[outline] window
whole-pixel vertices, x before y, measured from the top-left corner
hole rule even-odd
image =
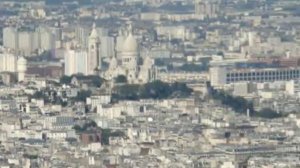
[[[93,142],[94,138],[93,135],[89,135],[89,141],[92,142]]]
[[[98,134],[96,137],[96,142],[100,142],[101,140],[100,136]]]

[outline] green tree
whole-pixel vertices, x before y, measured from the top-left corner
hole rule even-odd
[[[157,99],[161,99],[169,97],[172,93],[173,92],[172,89],[169,84],[165,83],[161,81],[153,81],[155,82],[148,83],[143,86],[141,86],[142,88],[140,90],[140,98],[145,99],[150,98]]]
[[[228,139],[230,138],[231,134],[231,132],[225,132],[224,135],[225,138]]]
[[[171,84],[171,89],[174,94],[174,92],[179,93],[176,95],[179,95],[181,97],[185,97],[189,96],[192,92],[193,90],[190,88],[184,83],[174,82],[176,83]]]
[[[114,93],[113,98],[119,100],[128,100],[149,99],[163,99],[171,97],[176,94],[182,96],[180,97],[185,97],[190,95],[192,93],[192,89],[188,88],[186,84],[180,83],[169,84],[161,81],[155,81],[153,82],[147,83],[143,85],[135,85],[129,84],[120,86],[116,86],[114,89]]]
[[[77,132],[82,132],[87,130],[91,128],[97,128],[98,127],[96,123],[97,122],[91,121],[90,121],[86,123],[82,126],[77,125],[73,126],[73,129]]]
[[[218,100],[224,105],[231,107],[235,112],[243,114],[246,114],[248,110],[250,111],[250,115],[256,117],[266,118],[270,119],[282,117],[283,115],[279,113],[278,113],[273,110],[269,108],[262,109],[262,110],[257,112],[257,111],[254,110],[254,106],[252,101],[249,101],[242,97],[236,96],[238,97],[229,94],[223,91],[220,91],[216,90],[213,88],[208,84],[208,88],[210,96],[213,99]]]
[[[102,129],[101,138],[101,143],[105,145],[109,145],[109,139],[111,132],[111,130],[109,129]]]
[[[92,84],[97,87],[102,87],[100,86],[104,83],[104,79],[98,76],[91,76],[92,80]]]
[[[38,99],[43,99],[45,96],[43,92],[41,91],[36,91],[32,96],[31,98]]]
[[[115,92],[115,94],[113,96],[118,99],[120,99],[137,100],[139,96],[138,89],[140,87],[139,85],[135,85],[131,84],[130,86],[129,84],[127,85],[118,86],[114,88]]]
[[[81,101],[85,102],[87,97],[90,97],[92,93],[90,90],[81,90],[81,92],[80,90],[75,98],[76,99],[74,100]]]
[[[30,154],[23,154],[23,157],[26,158],[33,160],[33,159],[37,159],[38,157],[38,155]]]
[[[109,145],[109,138],[112,137],[125,137],[125,133],[121,131],[117,130],[118,131],[113,131],[110,129],[102,129],[101,138],[101,140],[102,144],[107,145]]]
[[[127,83],[127,77],[123,75],[119,75],[115,78],[115,82],[118,83]]]
[[[60,78],[60,83],[65,84],[70,84],[72,79],[72,76],[65,76],[65,75]]]
[[[265,108],[261,110],[260,111],[255,113],[255,115],[259,117],[272,119],[274,118],[278,118],[283,116],[282,114],[278,113],[275,111],[269,108]]]
[[[191,63],[193,64],[185,64],[178,68],[181,69],[179,70],[190,72],[198,72],[207,71],[208,69],[208,67],[207,66],[202,64],[202,65],[195,64]]]

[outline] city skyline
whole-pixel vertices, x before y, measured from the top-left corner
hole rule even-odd
[[[300,0],[5,0],[0,2],[0,155],[0,168],[74,168],[245,168],[300,168],[300,114]]]

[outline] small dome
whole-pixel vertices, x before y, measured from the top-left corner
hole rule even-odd
[[[27,62],[27,61],[24,57],[20,57],[17,61],[18,64],[26,64]]]
[[[122,52],[137,52],[138,50],[138,44],[136,40],[132,34],[131,32],[124,42],[122,50]]]

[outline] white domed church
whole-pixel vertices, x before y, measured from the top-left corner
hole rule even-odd
[[[124,42],[120,52],[118,52],[118,55],[110,59],[108,68],[102,75],[105,79],[109,80],[113,80],[115,78],[120,75],[123,75],[127,77],[127,79],[128,83],[135,84],[139,84],[146,83],[152,81],[156,79],[156,69],[154,65],[154,60],[147,55],[147,56],[142,57],[141,58],[139,45],[133,34],[131,30],[129,30],[129,32]]]

